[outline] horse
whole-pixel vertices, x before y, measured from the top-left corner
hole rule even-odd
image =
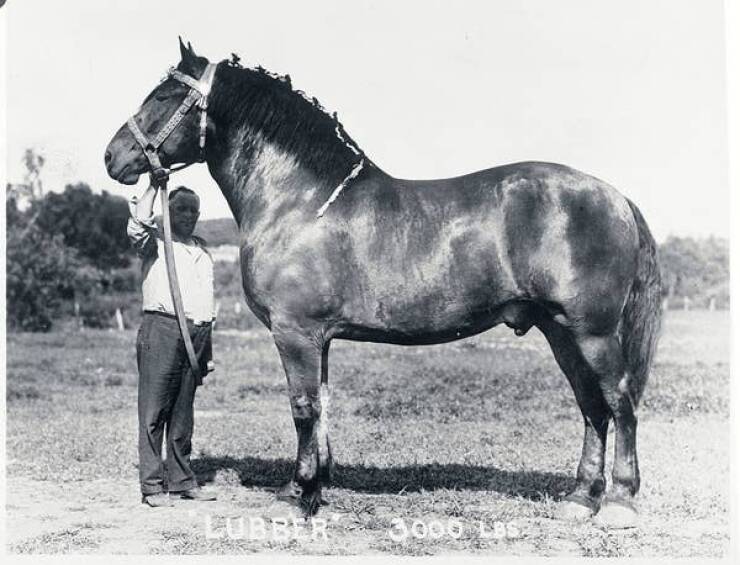
[[[574,489],[558,504],[558,517],[573,520],[596,519],[611,527],[633,526],[639,516],[633,499],[641,486],[636,447],[636,411],[647,380],[659,335],[661,315],[661,282],[655,242],[638,206],[602,180],[560,164],[533,161],[507,164],[453,178],[433,180],[406,180],[389,176],[360,149],[336,117],[291,84],[290,78],[225,60],[213,65],[180,40],[180,60],[175,70],[190,81],[177,80],[171,73],[147,96],[133,119],[145,136],[153,136],[208,70],[207,116],[187,111],[176,128],[154,151],[164,167],[198,161],[198,138],[206,139],[201,156],[224,195],[238,225],[243,288],[248,306],[272,335],[286,375],[298,446],[293,476],[277,496],[308,518],[322,504],[321,488],[330,481],[333,464],[328,432],[330,342],[338,339],[406,345],[429,345],[463,339],[503,323],[522,336],[534,326],[544,334],[557,362],[572,388],[584,422],[583,446]],[[104,156],[110,178],[131,185],[150,169],[149,160],[125,123],[110,141]],[[615,425],[614,461],[608,490],[604,474],[608,422]]]

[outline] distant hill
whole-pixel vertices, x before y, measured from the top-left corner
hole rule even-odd
[[[203,238],[207,243],[209,247],[215,247],[223,245],[238,245],[238,232],[236,223],[233,218],[216,218],[218,219],[200,220],[196,226],[195,234]]]

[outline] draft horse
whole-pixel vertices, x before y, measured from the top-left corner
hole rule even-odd
[[[327,427],[329,346],[333,338],[407,345],[437,344],[468,337],[504,322],[521,336],[535,325],[546,337],[557,361],[570,383],[583,416],[585,432],[575,488],[560,504],[560,516],[582,520],[593,515],[613,526],[630,526],[638,516],[632,501],[640,486],[636,444],[636,409],[646,382],[659,333],[661,284],[654,240],[637,206],[605,182],[564,165],[541,162],[514,163],[444,180],[405,180],[392,177],[370,160],[345,131],[335,115],[327,114],[317,101],[292,88],[289,78],[226,61],[214,65],[180,41],[181,60],[144,101],[129,125],[124,124],[108,145],[104,158],[109,176],[124,184],[133,184],[149,169],[153,155],[166,167],[204,160],[238,221],[243,288],[251,310],[271,332],[285,370],[298,445],[294,476],[280,494],[310,516],[321,503],[321,485],[329,480],[332,463]],[[609,420],[615,425],[615,454],[610,489],[605,489],[604,458]],[[155,145],[146,141],[168,129]],[[199,104],[181,105],[194,94]]]

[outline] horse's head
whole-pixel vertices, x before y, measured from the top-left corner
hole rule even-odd
[[[105,161],[108,174],[114,179],[124,184],[135,184],[141,174],[151,171],[159,160],[164,168],[176,163],[192,164],[202,158],[206,130],[213,127],[210,121],[201,123],[201,118],[215,66],[209,66],[208,59],[196,55],[189,43],[186,47],[180,39],[181,61],[146,98],[137,113],[119,129],[106,148]],[[180,120],[179,111],[183,114]]]

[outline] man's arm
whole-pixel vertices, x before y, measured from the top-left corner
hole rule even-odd
[[[153,208],[155,199],[158,192],[158,187],[152,182],[140,198],[133,197],[129,203],[130,216],[127,226],[127,233],[132,245],[140,256],[144,257],[157,254],[157,249],[156,237],[157,231],[157,227],[154,221]]]

